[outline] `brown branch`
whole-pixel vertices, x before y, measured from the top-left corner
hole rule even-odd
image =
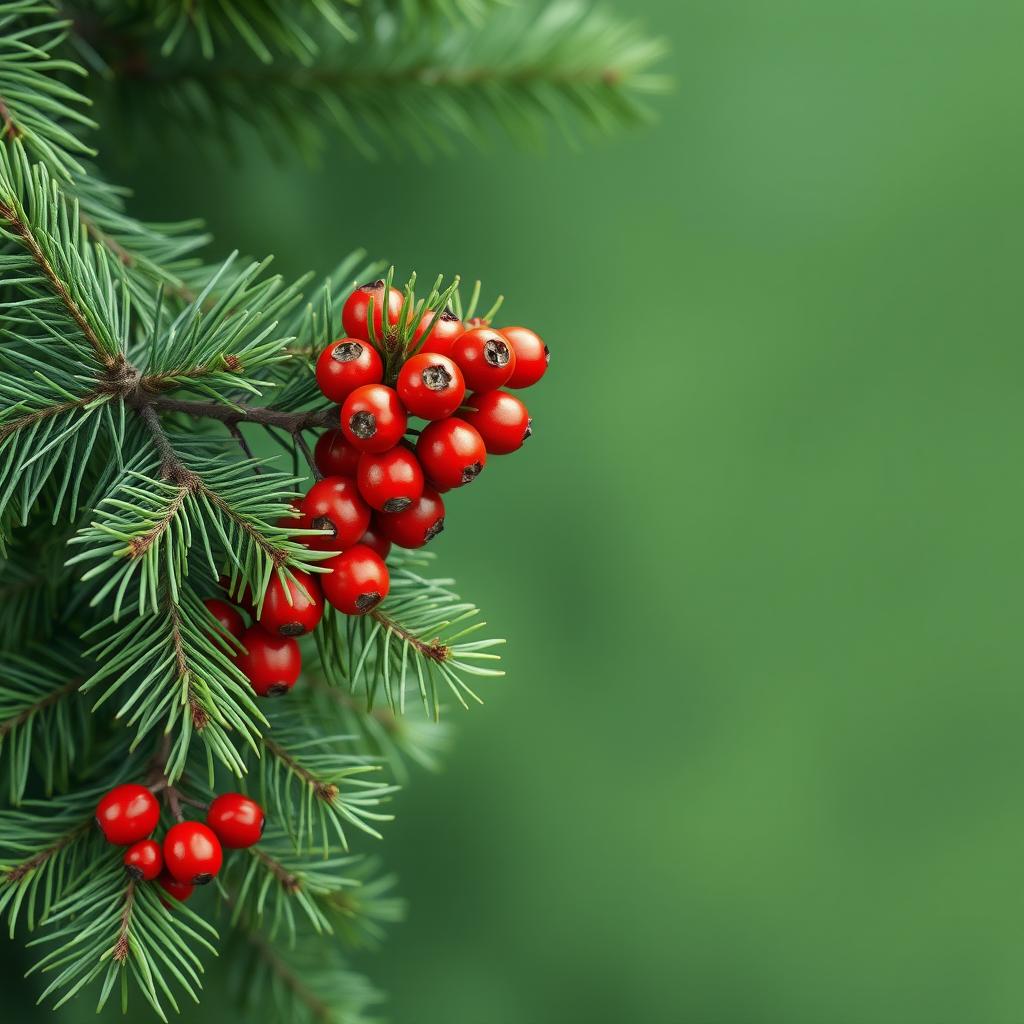
[[[11,718],[0,722],[0,742],[12,731],[25,723],[35,715],[58,702],[72,693],[77,691],[85,680],[81,678],[77,678],[38,701]]]
[[[13,867],[6,872],[6,880],[11,883],[16,883],[26,876],[29,872],[35,869],[79,838],[92,824],[93,819],[89,818],[61,837],[51,845],[20,864]]]
[[[298,891],[301,887],[301,880],[276,860],[257,847],[250,847],[249,852],[262,862],[272,873],[286,891],[291,892]]]
[[[39,409],[11,421],[0,427],[0,443],[12,434],[53,416],[78,408],[85,406],[99,397],[100,392],[92,392],[78,399]]]
[[[326,783],[319,780],[307,769],[298,762],[283,748],[270,738],[265,737],[263,741],[266,749],[290,768],[292,772],[299,777],[311,787],[317,797],[329,803],[333,801],[339,792],[339,787],[332,783]]]
[[[17,139],[23,135],[23,131],[15,122],[11,111],[4,99],[3,96],[0,96],[0,137],[6,136],[10,140]]]
[[[21,242],[49,282],[53,290],[92,348],[98,359],[109,369],[118,365],[119,360],[107,353],[92,326],[64,283],[61,281],[28,224],[21,218],[13,207],[0,200],[0,218],[8,223],[12,232]]]
[[[198,418],[215,419],[230,426],[245,422],[258,424],[267,427],[278,427],[293,435],[299,431],[336,425],[337,415],[336,407],[291,413],[267,407],[239,404],[233,407],[213,402],[193,401],[143,393],[138,403],[163,412],[180,412]],[[142,385],[146,387],[148,378],[143,378]]]
[[[310,1011],[316,1020],[327,1022],[334,1019],[334,1013],[331,1007],[310,990],[303,981],[262,937],[250,929],[247,940],[255,947],[266,964]]]
[[[129,955],[129,934],[135,894],[136,881],[132,878],[128,883],[125,893],[125,905],[121,918],[121,922],[118,937],[113,950],[112,956],[119,964],[123,964]]]
[[[446,662],[451,655],[451,648],[437,640],[430,643],[422,640],[381,611],[375,610],[368,613],[374,619],[412,645],[421,655],[438,663]]]

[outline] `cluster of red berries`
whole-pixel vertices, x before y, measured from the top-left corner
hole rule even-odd
[[[325,347],[316,364],[317,383],[326,398],[340,406],[340,428],[327,431],[315,443],[314,462],[321,477],[294,506],[296,515],[282,523],[325,532],[307,540],[308,548],[336,553],[319,564],[328,572],[314,576],[296,570],[295,581],[284,585],[272,577],[258,619],[248,592],[234,597],[255,619],[247,629],[236,608],[216,599],[205,602],[225,631],[238,638],[245,650],[235,659],[259,696],[275,696],[293,687],[301,669],[301,655],[295,638],[317,627],[326,601],[346,615],[365,615],[389,594],[390,579],[385,560],[393,543],[405,548],[421,548],[444,528],[445,506],[441,494],[474,481],[490,456],[515,452],[530,435],[532,422],[525,404],[501,388],[522,389],[539,382],[549,366],[549,349],[531,329],[515,326],[494,330],[481,320],[462,321],[448,310],[424,309],[412,332],[404,361],[391,373],[393,387],[385,383],[385,360],[373,341],[394,333],[402,316],[403,294],[379,281],[356,288],[343,304],[342,321],[345,336]],[[414,444],[406,440],[410,415],[427,421]]]
[[[221,869],[224,847],[231,849],[250,847],[260,840],[265,824],[265,815],[259,804],[239,792],[219,794],[207,807],[206,822],[180,821],[168,829],[162,844],[151,838],[159,823],[160,814],[158,802],[151,790],[141,784],[129,783],[116,786],[100,800],[95,813],[96,822],[109,843],[128,847],[122,860],[127,871],[136,881],[156,881],[168,894],[181,901],[188,899],[196,886],[208,883]]]

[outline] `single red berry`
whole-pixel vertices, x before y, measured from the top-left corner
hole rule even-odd
[[[321,391],[328,400],[340,404],[353,391],[360,386],[378,383],[383,379],[384,367],[378,351],[368,341],[360,341],[353,338],[343,338],[332,343],[323,350],[316,365],[316,378]]]
[[[202,823],[193,821],[184,821],[171,826],[163,840],[163,854],[167,872],[177,881],[197,885],[207,884],[218,872],[222,864],[223,856],[220,840],[210,827]]]
[[[137,881],[150,881],[156,879],[161,873],[163,866],[163,859],[160,844],[151,838],[133,844],[125,853],[123,859],[126,870],[131,877]]]
[[[292,569],[294,579],[283,584],[276,574],[272,575],[265,593],[259,623],[267,632],[294,637],[310,632],[318,625],[323,613],[323,598],[320,586],[315,577],[300,570]]]
[[[375,520],[371,520],[371,528],[367,530],[359,540],[359,544],[369,547],[377,553],[382,559],[386,559],[391,549],[391,542],[386,538],[377,525]]]
[[[434,353],[421,353],[408,359],[400,369],[396,384],[399,397],[407,410],[414,415],[430,420],[439,420],[451,415],[459,408],[465,394],[465,384],[460,368],[446,356]]]
[[[448,309],[443,309],[420,348],[421,352],[432,352],[447,355],[452,342],[465,328],[457,316]],[[434,310],[424,309],[420,319],[413,333],[412,342],[414,349],[430,326],[435,314]]]
[[[526,439],[532,436],[532,420],[525,405],[516,397],[500,390],[479,394],[475,394],[466,400],[467,411],[463,411],[464,420],[475,427],[484,441],[487,451],[492,454],[508,454],[520,448]]]
[[[302,501],[302,511],[308,517],[310,529],[330,531],[326,536],[306,538],[307,547],[316,550],[342,550],[355,544],[369,526],[371,510],[360,495],[356,482],[352,479],[340,477],[326,477],[312,485]]]
[[[171,896],[176,900],[183,902],[189,899],[194,891],[194,885],[187,882],[180,882],[165,872],[157,877],[157,883]],[[166,908],[171,905],[160,898]]]
[[[243,620],[237,609],[226,602],[214,598],[204,599],[204,605],[218,623],[221,631],[234,637],[239,637],[245,628]]]
[[[130,845],[149,836],[157,826],[159,819],[159,805],[150,790],[139,784],[129,783],[117,786],[102,798],[96,809],[95,818],[107,841],[115,845]]]
[[[501,387],[508,381],[515,369],[515,353],[511,346],[500,333],[490,328],[483,327],[466,331],[454,340],[448,355],[460,367],[467,388],[477,391],[486,391]]]
[[[218,795],[209,806],[206,821],[216,834],[223,846],[232,849],[249,847],[257,843],[262,836],[265,824],[265,815],[259,804],[243,794],[231,792]]]
[[[443,501],[438,493],[428,485],[420,499],[404,511],[396,513],[382,513],[374,518],[384,536],[394,543],[406,548],[418,548],[425,545],[444,529],[445,510]]]
[[[317,441],[314,450],[314,461],[318,470],[325,476],[338,476],[354,478],[361,452],[348,441],[341,429],[332,429],[323,433]]]
[[[368,327],[368,309],[371,296],[373,300],[373,323],[378,339],[382,334],[382,308],[385,303],[385,281],[380,280],[371,283],[363,284],[350,294],[344,304],[342,312],[342,321],[345,332],[350,337],[366,341],[370,339]],[[398,323],[403,303],[402,293],[397,288],[391,288],[386,297],[388,324],[393,325]]]
[[[269,634],[260,625],[254,625],[243,633],[240,640],[245,650],[236,654],[235,663],[249,680],[253,689],[259,696],[272,697],[285,693],[293,687],[301,670],[301,655],[297,642],[290,637]]]
[[[420,435],[416,447],[416,454],[428,479],[436,486],[446,489],[462,486],[471,482],[478,476],[486,463],[487,454],[484,442],[477,430],[464,420],[454,417],[427,424]]]
[[[357,477],[357,482],[361,495],[376,511],[397,512],[406,508],[422,495],[424,483],[424,475],[419,462],[411,450],[402,444],[380,454],[365,453],[361,456]]]
[[[327,599],[338,610],[349,615],[361,615],[371,610],[388,595],[390,584],[389,572],[382,558],[369,547],[358,545],[322,563],[327,568],[331,570],[324,578],[324,592]]]
[[[394,447],[402,438],[407,428],[407,415],[396,392],[391,388],[378,384],[361,387],[348,396],[341,409],[341,427],[346,437],[352,445],[364,452],[382,452]]]
[[[502,327],[499,333],[509,342],[515,354],[515,367],[505,386],[514,389],[522,389],[536,384],[544,375],[550,363],[550,353],[548,347],[536,333],[527,328],[519,326]]]

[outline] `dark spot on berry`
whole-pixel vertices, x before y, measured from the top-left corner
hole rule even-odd
[[[441,517],[425,531],[425,542],[428,542],[442,532],[445,524],[444,517]]]
[[[197,885],[207,885],[213,878],[213,873],[202,873],[193,877],[192,884]]]
[[[144,872],[138,865],[126,865],[126,871],[131,878],[136,881],[142,881],[144,877]]]
[[[462,484],[467,484],[476,478],[480,473],[483,467],[479,461],[464,467],[461,476],[461,480]]]
[[[266,824],[266,820],[265,816],[261,816],[259,828],[259,835],[261,838],[264,833],[265,828]]]
[[[276,683],[267,688],[264,696],[271,697],[275,697],[288,693],[289,687],[286,683]]]
[[[489,338],[484,344],[483,352],[485,361],[490,365],[496,367],[502,367],[508,364],[510,360],[510,350],[507,344],[499,339]]]
[[[299,636],[305,634],[305,628],[301,623],[295,622],[289,622],[281,625],[277,631],[282,635],[288,637]]]
[[[370,439],[376,434],[376,419],[373,413],[366,411],[361,411],[356,413],[350,418],[349,425],[353,433],[360,439]]]
[[[385,282],[381,279],[376,280],[378,281],[365,283],[360,286],[360,290],[366,292],[370,292],[382,289]]]
[[[550,365],[550,351],[547,345],[544,345],[544,351],[545,361],[546,365]]]
[[[360,612],[365,612],[371,609],[379,603],[382,599],[380,592],[368,592],[360,595],[356,598],[355,605]]]
[[[363,351],[363,346],[357,342],[345,342],[336,346],[332,352],[332,359],[339,362],[344,363],[355,361],[359,359]]]
[[[405,497],[397,497],[388,500],[384,503],[382,511],[392,513],[400,512],[409,507],[412,503],[412,499]]]
[[[451,309],[446,307],[439,315],[439,320],[452,321],[457,321],[458,318]]]
[[[331,519],[326,516],[321,516],[314,519],[311,524],[313,529],[329,531],[330,535],[333,537],[337,535],[337,528]]]
[[[435,364],[424,369],[421,374],[421,377],[425,386],[432,391],[444,391],[450,386],[453,378],[450,372],[443,365]]]
[[[523,440],[525,443],[525,440],[533,436],[533,421],[532,417],[528,419],[526,428],[524,433]]]

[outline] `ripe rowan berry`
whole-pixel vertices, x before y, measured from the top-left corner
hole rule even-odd
[[[430,352],[412,356],[404,363],[399,372],[396,387],[400,399],[409,413],[428,420],[439,420],[452,415],[462,403],[466,388],[461,371],[453,361],[444,355]]]
[[[397,446],[381,454],[365,453],[361,456],[357,476],[357,483],[362,496],[370,506],[379,511],[399,512],[421,496],[424,484],[424,475],[419,462],[411,450],[403,445]]]
[[[382,452],[393,447],[402,439],[407,427],[407,415],[395,390],[380,384],[360,387],[346,398],[341,411],[341,428],[349,442],[361,451]]]
[[[314,483],[302,500],[301,509],[308,518],[310,529],[330,531],[324,536],[306,538],[307,547],[316,550],[342,550],[355,544],[370,524],[371,509],[360,495],[356,482],[352,479],[341,477],[326,477]]]
[[[515,353],[515,367],[505,386],[514,389],[522,389],[536,384],[544,375],[550,363],[550,353],[548,347],[535,332],[527,328],[519,326],[502,327],[499,332],[509,343]]]
[[[462,411],[465,421],[476,428],[483,440],[489,453],[498,455],[510,453],[521,447],[524,441],[532,435],[532,420],[525,405],[516,397],[500,390],[470,396],[466,401],[467,410]]]
[[[377,338],[383,335],[382,327],[383,323],[382,308],[386,301],[388,309],[387,318],[390,325],[398,324],[403,302],[402,292],[395,288],[391,288],[385,300],[385,281],[379,281],[363,284],[351,293],[344,303],[342,314],[343,327],[348,336],[366,341],[370,340],[368,325],[368,307],[372,296],[373,302],[373,324]]]
[[[223,856],[220,840],[210,827],[202,823],[193,821],[184,821],[171,826],[163,840],[163,856],[167,872],[177,881],[194,885],[207,884],[218,872],[222,864]]]
[[[276,574],[272,575],[265,592],[259,622],[266,631],[284,636],[300,636],[315,629],[323,615],[323,599],[320,586],[315,577],[300,570],[292,569],[293,580],[283,583]]]
[[[245,628],[242,617],[236,608],[226,602],[213,598],[204,599],[204,605],[217,622],[222,632],[238,638]]]
[[[416,446],[416,454],[428,479],[436,486],[446,489],[462,486],[474,480],[482,470],[486,462],[487,455],[484,441],[474,427],[460,418],[451,417],[427,425],[421,433]]]
[[[361,452],[349,443],[341,429],[332,429],[323,433],[317,441],[314,450],[314,463],[323,476],[340,476],[354,478]]]
[[[96,809],[95,818],[107,841],[115,845],[127,846],[147,837],[154,831],[159,821],[159,807],[156,799],[147,787],[134,783],[127,783],[115,787],[101,799]]]
[[[515,369],[516,356],[512,347],[500,333],[490,328],[482,327],[466,331],[454,340],[448,354],[461,369],[467,388],[476,391],[487,391],[502,387],[508,381]]]
[[[420,499],[404,511],[396,513],[380,513],[375,518],[375,522],[385,537],[394,543],[406,548],[418,548],[425,545],[444,529],[445,510],[443,501],[437,491],[427,484]]]
[[[243,633],[240,640],[245,649],[235,656],[235,664],[249,680],[253,689],[259,696],[272,697],[285,693],[293,687],[301,670],[301,653],[295,640],[290,637],[269,634],[260,625],[254,625]]]
[[[123,858],[123,862],[129,875],[137,881],[151,881],[159,876],[163,867],[163,859],[160,844],[151,838],[136,843],[127,849]]]
[[[176,900],[183,902],[189,899],[194,891],[194,885],[190,883],[178,881],[165,872],[157,877],[157,883],[171,896]],[[165,907],[171,906],[161,898],[161,901]]]
[[[455,314],[446,308],[441,312],[429,333],[419,348],[420,352],[433,352],[447,355],[453,340],[466,328]],[[435,315],[435,310],[424,309],[420,319],[413,333],[412,346],[415,350],[423,337]]]
[[[360,386],[378,383],[383,379],[384,367],[379,352],[368,342],[350,338],[343,338],[328,345],[321,354],[316,364],[316,377],[320,390],[329,401],[341,404],[350,393]]]
[[[206,821],[216,834],[223,846],[233,849],[249,847],[257,843],[262,836],[265,824],[265,813],[258,803],[243,794],[233,792],[218,795],[210,804],[207,814]]]
[[[390,584],[389,572],[382,558],[369,547],[358,544],[321,564],[332,571],[324,577],[324,592],[327,599],[338,610],[349,615],[361,615],[371,610],[388,595]]]
[[[374,520],[371,520],[371,526],[363,535],[359,540],[359,544],[369,547],[377,553],[382,559],[386,559],[391,549],[391,542],[384,535],[379,528]]]

